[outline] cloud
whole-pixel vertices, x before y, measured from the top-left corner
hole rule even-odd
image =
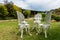
[[[7,0],[9,1],[13,1],[14,3],[14,4],[23,9],[27,9],[40,11],[51,10],[52,9],[59,8],[60,6],[60,0]],[[0,0],[0,2],[1,2],[1,1]]]
[[[25,1],[29,6],[30,4],[30,8],[37,10],[44,10],[42,11],[46,10],[50,10],[52,9],[59,8],[60,6],[60,0],[32,0],[28,1],[30,0],[25,0]]]
[[[25,7],[27,10],[28,6],[25,2],[21,1],[18,3],[19,2],[14,3],[16,4],[20,7],[24,9]]]
[[[4,1],[2,0],[0,0],[0,3],[4,3]]]

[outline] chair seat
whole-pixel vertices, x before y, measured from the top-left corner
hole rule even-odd
[[[47,24],[43,24],[41,25],[43,29],[44,27],[44,29],[49,27],[51,25]]]
[[[22,21],[21,24],[24,25],[28,26],[29,25],[26,21]]]
[[[41,26],[43,26],[43,24],[38,24]]]
[[[19,28],[23,28],[21,27],[25,28],[29,26],[29,24],[25,21],[23,21],[17,25],[19,25]]]
[[[40,24],[42,22],[38,20],[34,21],[34,23],[36,23]]]

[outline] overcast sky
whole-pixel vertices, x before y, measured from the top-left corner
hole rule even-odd
[[[60,7],[60,0],[7,0],[9,1],[13,1],[15,5],[19,6],[20,8],[33,10],[42,11],[48,10],[55,9]],[[3,3],[3,0],[0,0],[0,3]]]

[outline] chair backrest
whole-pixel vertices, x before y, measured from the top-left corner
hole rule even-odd
[[[18,22],[21,23],[23,20],[24,22],[24,15],[22,13],[17,11]]]
[[[41,14],[37,14],[34,16],[34,20],[41,20],[42,19],[42,15]]]
[[[51,17],[51,13],[53,12],[46,12],[45,21],[46,24],[50,24]]]

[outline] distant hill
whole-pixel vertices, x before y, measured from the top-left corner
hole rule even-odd
[[[54,14],[60,15],[60,8],[56,9],[50,11],[53,11],[53,15]]]

